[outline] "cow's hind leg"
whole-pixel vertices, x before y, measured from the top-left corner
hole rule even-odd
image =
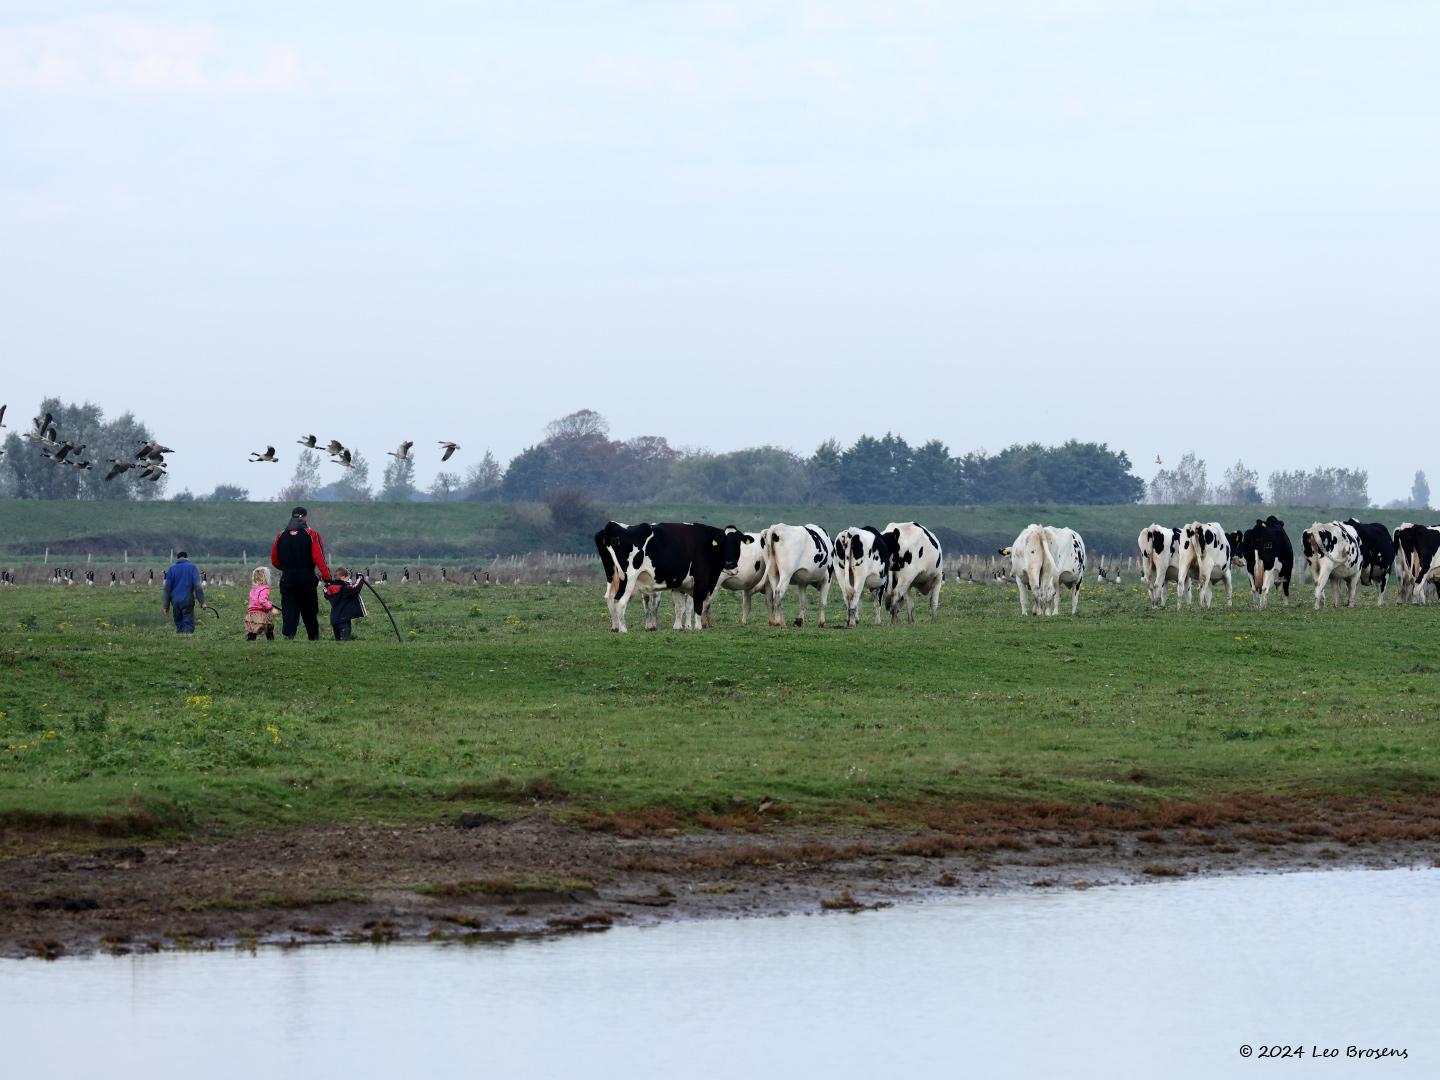
[[[826,619],[828,603],[828,595],[831,585],[831,580],[828,574],[819,587],[819,608],[818,625],[822,628],[826,628]]]
[[[767,596],[767,601],[769,608],[769,614],[768,625],[773,626],[784,626],[783,605],[783,597],[788,587],[788,581],[778,577],[771,580],[768,585]]]
[[[806,585],[802,582],[797,585],[798,607],[798,615],[795,621],[794,625],[798,627],[804,627],[807,614],[807,604]]]

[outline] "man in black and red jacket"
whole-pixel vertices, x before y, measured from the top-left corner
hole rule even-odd
[[[328,580],[331,576],[325,560],[324,542],[319,533],[309,528],[307,509],[302,506],[293,509],[290,521],[277,537],[272,547],[271,564],[281,571],[280,589],[282,600],[282,634],[286,640],[294,640],[299,620],[303,618],[309,640],[315,640],[319,637],[317,579]]]

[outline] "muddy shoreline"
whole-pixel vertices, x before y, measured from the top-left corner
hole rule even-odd
[[[1440,800],[1230,800],[1223,804],[1166,804],[1160,809],[1018,805],[872,811],[869,822],[819,825],[767,817],[763,807],[702,828],[682,827],[663,815],[615,815],[575,825],[541,808],[506,818],[462,812],[441,823],[392,825],[337,823],[133,843],[63,839],[12,826],[0,832],[0,957],[17,958],[208,948],[421,939],[475,942],[582,932],[676,920],[850,913],[938,896],[1072,889],[1238,873],[1440,865]]]

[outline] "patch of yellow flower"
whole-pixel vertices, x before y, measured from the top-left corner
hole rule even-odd
[[[206,711],[211,707],[212,699],[210,695],[195,695],[187,698],[187,703],[190,707]]]
[[[272,736],[273,745],[277,746],[281,745],[281,739],[279,727],[272,724],[265,725],[265,731]]]

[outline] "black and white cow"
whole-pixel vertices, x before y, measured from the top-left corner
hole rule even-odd
[[[1348,585],[1347,607],[1353,607],[1362,567],[1362,552],[1359,538],[1350,526],[1337,520],[1326,523],[1315,523],[1302,534],[1302,547],[1309,571],[1315,583],[1314,609],[1319,610],[1324,604],[1326,586],[1333,583],[1335,587],[1334,605],[1339,606],[1341,589]]]
[[[723,571],[737,567],[741,545],[739,533],[697,523],[666,523],[629,526],[611,521],[594,536],[607,578],[606,597],[612,620],[612,631],[626,633],[625,608],[635,593],[647,597],[647,630],[655,628],[648,598],[659,590],[666,589],[689,596],[684,602],[677,595],[675,629],[682,628],[688,608],[693,629],[701,629],[709,615],[710,603]]]
[[[1141,531],[1137,539],[1140,557],[1142,577],[1147,587],[1151,607],[1163,609],[1166,605],[1167,583],[1178,582],[1178,557],[1180,530],[1153,523]],[[1177,607],[1180,601],[1179,592],[1177,586]]]
[[[882,598],[891,616],[892,626],[898,619],[900,609],[904,607],[908,622],[914,623],[912,589],[929,599],[932,622],[937,621],[940,596],[944,581],[943,556],[939,542],[931,531],[916,522],[890,522],[881,533],[887,561],[887,575],[882,591]]]
[[[1211,608],[1213,599],[1213,585],[1223,582],[1227,593],[1227,607],[1233,606],[1233,590],[1230,543],[1222,526],[1217,522],[1197,522],[1182,526],[1178,554],[1178,590],[1184,593],[1188,602],[1191,583],[1199,583],[1199,607]],[[1181,607],[1177,595],[1177,610]]]
[[[1440,577],[1440,527],[1403,523],[1393,535],[1396,551],[1395,567],[1399,581],[1399,601],[1426,605],[1430,599],[1428,593]]]
[[[871,526],[846,528],[836,536],[833,554],[833,574],[840,588],[846,609],[846,627],[858,626],[859,611],[865,591],[869,589],[873,592],[875,624],[881,624],[882,595],[888,574],[887,546],[879,530]]]
[[[1377,606],[1383,606],[1388,578],[1395,560],[1395,546],[1393,536],[1384,525],[1377,523],[1361,523],[1351,517],[1344,522],[1354,531],[1360,541],[1362,560],[1360,584],[1375,584],[1377,588]]]
[[[806,586],[814,587],[819,594],[819,627],[826,626],[826,608],[832,575],[832,544],[826,532],[816,524],[799,526],[777,523],[764,531],[761,536],[761,543],[767,558],[767,597],[770,608],[769,625],[784,626],[783,598],[790,585],[796,585],[799,596],[799,612],[795,625],[803,627],[807,611]]]
[[[1282,586],[1284,603],[1287,607],[1293,568],[1293,547],[1284,527],[1284,523],[1272,515],[1264,520],[1257,519],[1253,527],[1242,532],[1238,530],[1227,534],[1233,559],[1242,560],[1259,608],[1263,610],[1267,606],[1268,594],[1277,582]]]
[[[742,605],[741,624],[747,626],[754,593],[765,591],[768,579],[765,555],[760,543],[760,535],[743,532],[730,525],[725,530],[726,534],[736,533],[740,541],[740,551],[737,567],[726,570],[719,582],[721,588],[740,592]]]

